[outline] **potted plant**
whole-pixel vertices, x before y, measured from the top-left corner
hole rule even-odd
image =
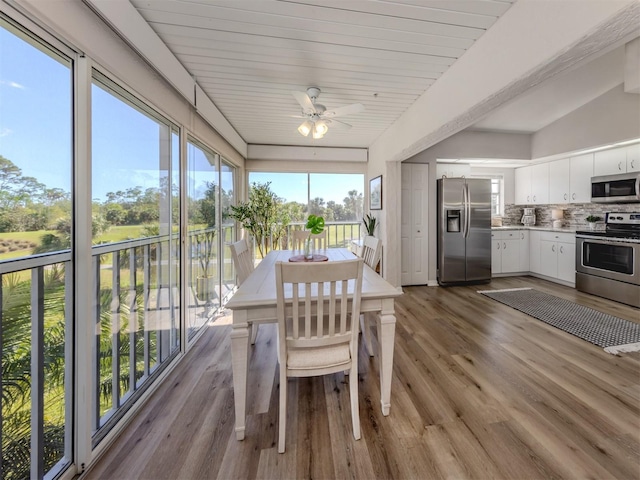
[[[317,216],[312,214],[308,216],[307,223],[306,221],[305,227],[310,233],[316,235],[322,233],[324,229],[325,225],[325,219],[321,216]],[[313,257],[312,240],[309,235],[305,241],[304,246],[304,257],[307,259],[312,259]]]
[[[193,238],[196,248],[195,254],[198,261],[199,267],[198,274],[196,278],[196,296],[198,300],[208,302],[215,298],[216,277],[215,272],[211,272],[211,265],[214,254],[214,244],[216,233],[216,185],[212,183],[208,182],[204,196],[199,202],[197,211],[199,213],[205,228],[194,234]]]
[[[289,219],[286,213],[280,207],[281,201],[270,188],[270,181],[264,184],[253,182],[249,191],[249,198],[247,202],[229,206],[231,210],[228,216],[239,222],[242,226],[254,239],[261,257],[266,255],[269,244],[273,246],[278,245],[278,238],[282,236],[286,230]]]
[[[363,218],[363,222],[368,236],[374,236],[375,229],[378,227],[377,218],[369,214],[366,214]]]
[[[585,220],[588,222],[590,230],[595,230],[596,228],[596,222],[600,221],[601,219],[601,217],[593,215],[588,215]]]

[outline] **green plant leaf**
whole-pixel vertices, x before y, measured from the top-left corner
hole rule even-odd
[[[312,234],[317,234],[321,233],[324,229],[325,225],[325,221],[323,217],[314,215],[309,215],[305,228],[310,230]]]

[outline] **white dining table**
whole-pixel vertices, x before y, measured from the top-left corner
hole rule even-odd
[[[275,263],[279,261],[286,262],[293,256],[302,253],[298,251],[281,250],[269,252],[256,268],[238,289],[226,305],[232,312],[231,350],[236,424],[235,429],[238,441],[245,438],[247,384],[250,344],[250,324],[277,323],[276,301]],[[361,298],[361,312],[375,313],[379,343],[378,353],[380,373],[381,407],[383,415],[389,415],[396,317],[394,307],[394,298],[402,294],[402,290],[393,286],[365,264],[363,271],[363,284]],[[329,261],[340,261],[354,258],[354,254],[347,248],[330,248],[315,252],[327,256]]]

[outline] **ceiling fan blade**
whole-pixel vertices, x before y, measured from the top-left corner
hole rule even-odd
[[[330,110],[326,110],[323,115],[324,117],[331,118],[339,116],[344,116],[358,113],[363,112],[365,108],[363,104],[357,103]]]
[[[303,119],[307,119],[310,117],[307,115],[290,115],[287,117],[294,118]]]
[[[300,105],[305,113],[316,113],[316,109],[314,105],[309,97],[306,93],[297,91],[291,91],[292,94],[296,100]]]
[[[330,124],[331,126],[341,130],[347,130],[353,127],[352,126],[352,125],[346,123],[335,119],[330,119],[332,120],[326,119],[326,123]]]

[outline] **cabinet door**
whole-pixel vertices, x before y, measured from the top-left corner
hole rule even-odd
[[[610,175],[626,172],[626,148],[615,148],[617,149],[606,150],[594,153],[594,176]]]
[[[636,144],[627,147],[627,155],[626,160],[627,168],[627,172],[640,172],[640,144]]]
[[[568,158],[555,161],[549,164],[549,203],[554,204],[558,204],[569,203],[570,199],[570,173],[571,159]]]
[[[557,242],[548,241],[542,240],[540,243],[540,273],[547,276],[555,278],[557,277],[558,268],[557,259]]]
[[[531,166],[531,197],[534,204],[549,204],[549,163],[543,163]]]
[[[492,274],[502,273],[502,240],[498,239],[492,239],[492,251],[491,255],[492,267]]]
[[[531,197],[531,167],[523,167],[515,169],[515,198],[516,204],[523,205],[532,204]]]
[[[558,272],[557,277],[562,280],[575,284],[575,243],[564,243],[560,242],[557,243],[558,265]]]
[[[520,237],[519,258],[519,271],[524,272],[528,272],[530,269],[530,232],[527,230],[519,230],[518,233]]]
[[[512,239],[506,239],[502,240],[502,273],[510,273],[519,271],[520,241],[517,237]]]
[[[541,232],[533,230],[529,232],[529,250],[530,254],[529,257],[530,264],[529,268],[531,272],[537,273],[541,273],[540,257],[541,253]]]
[[[594,176],[594,153],[572,157],[570,160],[570,191],[571,193],[570,202],[575,203],[587,203],[591,201],[591,177]]]

